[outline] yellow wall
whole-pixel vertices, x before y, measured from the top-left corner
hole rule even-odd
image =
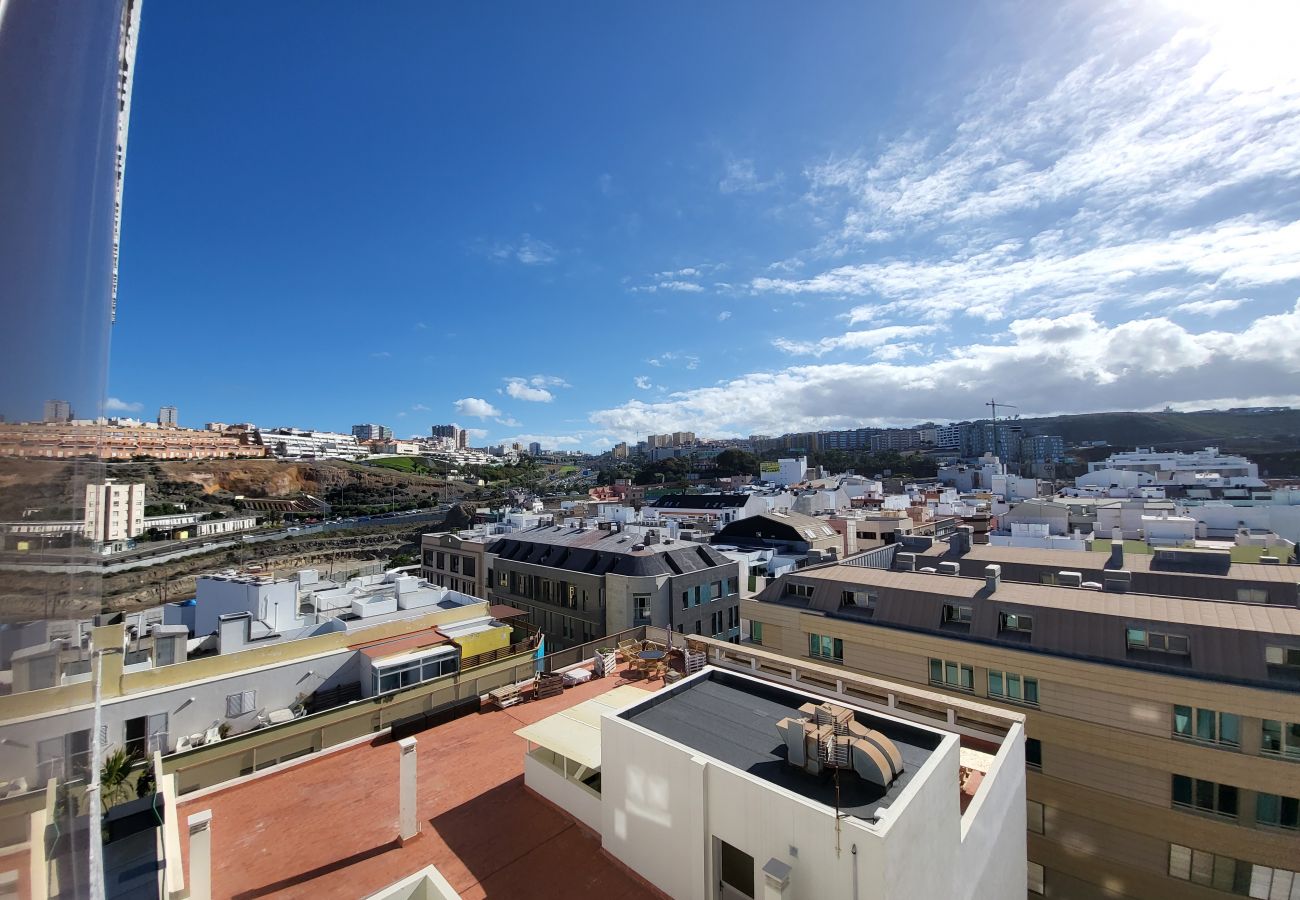
[[[414,618],[384,623],[355,631],[333,633],[278,643],[230,654],[203,657],[182,663],[123,674],[121,654],[109,652],[103,656],[102,695],[105,699],[184,684],[333,652],[358,643],[395,636],[441,624],[447,624],[487,615],[487,602],[483,601],[448,610],[439,609]],[[89,704],[93,700],[91,682],[85,681],[59,687],[0,696],[0,723],[46,714]],[[124,626],[120,624],[94,628],[91,642],[95,648],[120,649],[125,643]],[[487,632],[481,650],[465,651],[467,655],[510,645],[510,627],[503,626],[503,637]]]
[[[475,633],[454,640],[462,649],[462,658],[476,655],[482,653],[507,647],[509,647],[512,629],[510,625],[501,625],[482,632]]]

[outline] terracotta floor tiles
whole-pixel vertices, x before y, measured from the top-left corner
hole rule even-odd
[[[212,809],[214,897],[244,900],[267,897],[360,898],[433,863],[464,898],[605,898],[609,900],[650,900],[660,895],[642,885],[601,852],[598,838],[579,828],[572,819],[526,790],[522,781],[524,742],[513,734],[516,729],[624,683],[611,677],[569,689],[561,696],[464,718],[418,734],[418,806],[422,835],[404,848],[396,843],[398,747],[386,737],[332,754],[188,802],[181,800],[180,819],[204,809]],[[183,850],[188,861],[188,836],[182,827]]]

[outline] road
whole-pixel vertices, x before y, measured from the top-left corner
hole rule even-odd
[[[109,574],[133,568],[147,567],[187,556],[200,554],[238,545],[280,540],[330,532],[372,527],[441,522],[450,507],[444,504],[429,510],[404,512],[381,516],[359,517],[354,521],[318,523],[314,525],[292,526],[269,532],[174,541],[151,542],[122,553],[103,556],[88,556],[72,563],[63,554],[5,554],[3,568],[22,571],[93,572]]]

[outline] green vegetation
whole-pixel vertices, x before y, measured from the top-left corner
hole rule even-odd
[[[145,508],[144,515],[148,517],[178,514],[185,512],[178,505],[168,502],[153,503],[146,504]]]
[[[1229,548],[1232,563],[1256,564],[1263,555],[1277,556],[1285,560],[1286,549],[1282,547],[1267,548],[1256,546],[1233,546]],[[1125,540],[1123,543],[1125,555],[1153,555],[1154,547],[1142,540]],[[1095,538],[1090,548],[1095,552],[1110,553],[1111,541]],[[1196,547],[1195,542],[1183,542],[1175,546],[1189,548]]]

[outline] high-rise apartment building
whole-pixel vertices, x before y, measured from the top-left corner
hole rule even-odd
[[[68,400],[46,400],[43,409],[43,421],[49,423],[61,423],[70,421],[73,417],[73,410]]]
[[[529,454],[533,456],[539,456],[542,452],[542,448],[540,442],[529,442],[528,448]]]
[[[1004,581],[999,564],[986,564],[979,578],[964,574],[966,553],[1010,554],[1018,560],[1043,552],[1056,561],[1069,554],[1008,548],[964,548],[961,530],[952,549],[936,546],[918,554],[898,550],[890,569],[868,568],[863,560],[814,567],[784,576],[741,607],[753,642],[775,651],[1021,711],[1027,716],[1029,867],[1042,875],[1036,894],[1084,899],[1172,897],[1293,897],[1300,860],[1300,610],[1296,608],[1300,568],[1252,565],[1246,573],[1153,574],[1141,583],[1183,596],[1134,592],[1136,570],[1110,569],[1090,588],[1079,571],[1041,571],[1036,582]],[[1255,599],[1256,569],[1264,569],[1290,599],[1272,603],[1190,598],[1205,579],[1246,584],[1245,594],[1215,587],[1215,594]]]
[[[431,436],[451,439],[460,449],[466,447],[466,435],[465,431],[455,424],[445,424],[431,426]]]
[[[393,432],[389,427],[377,424],[360,424],[352,426],[351,434],[360,441],[392,441]]]
[[[87,539],[99,543],[106,543],[133,538],[144,532],[145,485],[141,483],[120,483],[107,478],[102,484],[86,484],[85,495],[84,528]]]
[[[157,424],[161,427],[168,427],[173,428],[178,427],[178,421],[177,408],[174,406],[161,406],[157,418]]]

